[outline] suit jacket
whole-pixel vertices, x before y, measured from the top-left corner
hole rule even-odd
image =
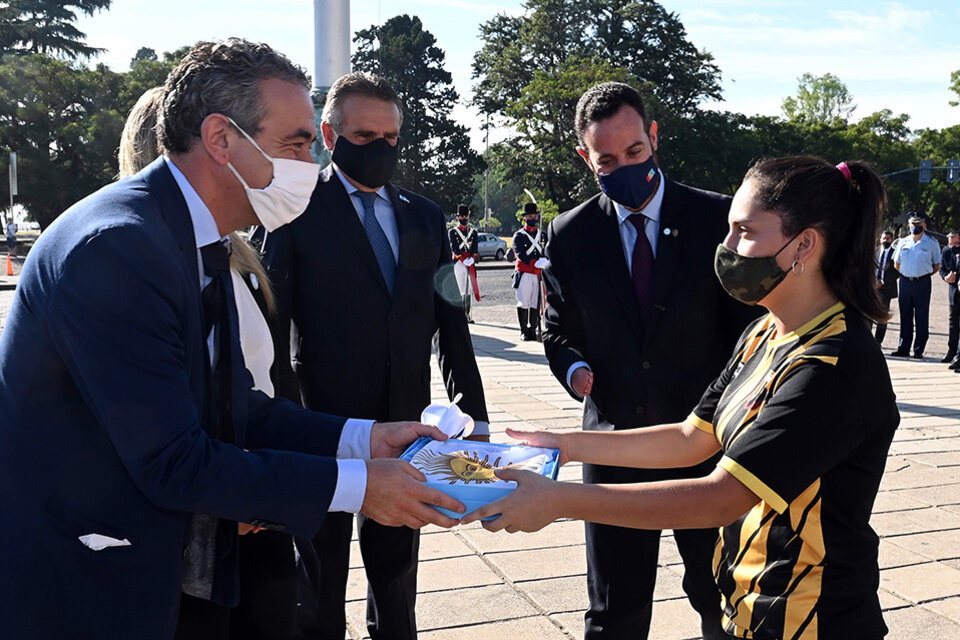
[[[894,265],[895,265],[893,258],[896,246],[892,244],[889,250],[885,249],[881,246],[877,248],[874,260],[874,269],[875,275],[880,268],[879,263],[884,252],[886,251],[887,255],[882,268],[883,277],[882,284],[877,291],[883,296],[888,299],[896,298],[898,295],[898,288],[897,281],[900,276]]]
[[[642,319],[624,252],[614,203],[602,193],[555,219],[550,226],[546,253],[552,265],[543,271],[546,288],[546,302],[544,346],[553,373],[574,397],[579,399],[566,382],[568,368],[577,361],[587,361],[595,375],[592,392],[585,400],[583,428],[594,430],[624,429],[684,420],[697,403],[710,382],[720,373],[746,324],[759,312],[733,300],[721,287],[713,269],[716,246],[725,238],[730,197],[691,188],[667,179],[663,199],[649,315]]]
[[[960,273],[960,256],[954,253],[951,247],[948,246],[943,249],[941,259],[939,270],[940,275],[943,279],[951,272],[955,272]],[[958,300],[958,283],[955,279],[954,283],[948,283],[948,302],[950,305],[957,304]]]
[[[394,292],[391,296],[357,212],[331,164],[323,170],[306,212],[290,224],[268,235],[265,245],[266,260],[275,288],[278,311],[275,318],[277,393],[292,399],[301,399],[305,407],[377,420],[417,420],[430,401],[430,346],[435,335],[444,384],[450,397],[463,393],[459,406],[476,420],[488,421],[481,381],[453,270],[444,214],[435,203],[410,191],[386,185],[395,212],[399,239],[399,257]],[[294,347],[293,362],[279,355],[290,352],[290,320],[297,326],[298,338]]]
[[[138,175],[100,190],[69,209],[43,234],[27,259],[0,347],[0,494],[8,524],[0,529],[0,638],[171,638],[174,632],[181,589],[181,565],[191,513],[204,513],[235,521],[261,521],[300,535],[312,535],[322,524],[338,475],[334,457],[344,419],[314,413],[251,390],[237,339],[232,346],[235,446],[208,437],[208,379],[197,252],[189,210],[173,177],[161,158]],[[236,535],[218,550],[214,593],[222,603],[237,602]],[[130,542],[94,552],[79,539],[94,533]]]
[[[448,237],[451,250],[454,257],[462,255],[468,257],[478,257],[478,233],[476,229],[469,226],[461,239],[460,232],[458,225],[448,229]]]

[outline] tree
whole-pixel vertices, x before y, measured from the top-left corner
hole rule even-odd
[[[957,94],[960,98],[960,70],[957,70],[951,73],[951,81],[950,90]],[[960,101],[956,100],[953,100],[948,103],[952,106],[960,106]]]
[[[11,53],[24,54],[31,53],[54,54],[70,59],[87,58],[104,50],[84,44],[85,36],[74,25],[79,14],[93,15],[96,11],[108,8],[112,0],[74,0],[65,2],[57,0],[10,0],[0,7],[0,56]]]
[[[572,121],[577,100],[587,88],[602,81],[626,81],[644,92],[655,107],[676,116],[694,113],[702,100],[720,98],[719,73],[709,53],[697,50],[687,38],[682,22],[656,2],[620,0],[527,0],[524,16],[499,15],[480,26],[484,45],[473,59],[473,76],[476,80],[473,104],[520,133],[491,150],[494,160],[509,167],[508,176],[542,192],[564,210],[595,189],[589,172],[575,154],[576,138]]]
[[[475,176],[485,168],[482,157],[470,148],[467,128],[455,123],[450,114],[459,97],[452,85],[452,77],[444,68],[445,54],[436,44],[435,38],[416,16],[401,15],[391,18],[382,25],[359,31],[354,38],[357,48],[352,60],[354,69],[375,73],[387,79],[397,91],[404,104],[404,117],[400,139],[400,161],[394,182],[412,189],[435,201],[446,211],[453,211],[459,203],[470,201],[473,194]]]
[[[782,106],[783,113],[790,120],[806,119],[811,121],[830,122],[838,120],[846,123],[856,108],[845,84],[837,77],[828,73],[822,76],[815,76],[809,72],[798,78],[799,83],[797,96],[784,99]]]
[[[117,171],[116,150],[125,117],[115,107],[124,78],[101,65],[91,69],[39,54],[30,54],[0,58],[0,146],[19,153],[19,200],[41,226],[45,227],[68,206],[112,180]]]
[[[910,209],[925,212],[931,219],[931,228],[942,232],[960,228],[960,183],[946,183],[944,172],[934,172],[932,182],[924,185],[913,184],[917,194],[916,199],[908,203]],[[960,157],[960,125],[938,130],[922,130],[918,132],[915,145],[917,159],[925,158],[933,160],[935,166],[942,166],[950,159]]]

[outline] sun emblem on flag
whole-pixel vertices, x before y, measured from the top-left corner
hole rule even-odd
[[[459,480],[468,486],[472,481],[478,485],[493,483],[499,481],[494,472],[498,469],[520,469],[537,470],[541,463],[538,456],[532,459],[518,463],[511,463],[501,466],[499,455],[491,464],[488,453],[481,459],[478,452],[458,451],[451,454],[445,454],[425,449],[417,453],[411,461],[413,465],[426,474],[437,476],[451,484],[456,484]]]

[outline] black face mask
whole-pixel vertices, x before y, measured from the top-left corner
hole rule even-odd
[[[352,143],[343,136],[338,136],[332,155],[332,160],[347,176],[364,186],[373,189],[378,189],[390,181],[398,163],[398,145],[392,145],[384,138],[379,138],[363,145],[356,145]]]
[[[460,226],[467,226],[468,222],[468,218],[458,218],[458,222]]]
[[[888,241],[883,241],[881,244],[884,249],[889,249],[892,244],[892,242]]]
[[[538,218],[525,218],[524,223],[525,221],[525,226],[529,227],[534,228],[537,226],[538,222]]]

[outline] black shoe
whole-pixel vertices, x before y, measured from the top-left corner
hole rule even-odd
[[[890,356],[895,357],[906,357],[910,354],[906,351],[897,350],[890,353]]]
[[[923,354],[921,353],[915,353],[910,356],[913,359],[923,360]]]
[[[960,371],[960,356],[958,356],[951,362],[948,368],[955,371]]]
[[[956,351],[948,351],[946,355],[942,358],[940,362],[943,363],[949,363],[954,359],[956,355]]]

